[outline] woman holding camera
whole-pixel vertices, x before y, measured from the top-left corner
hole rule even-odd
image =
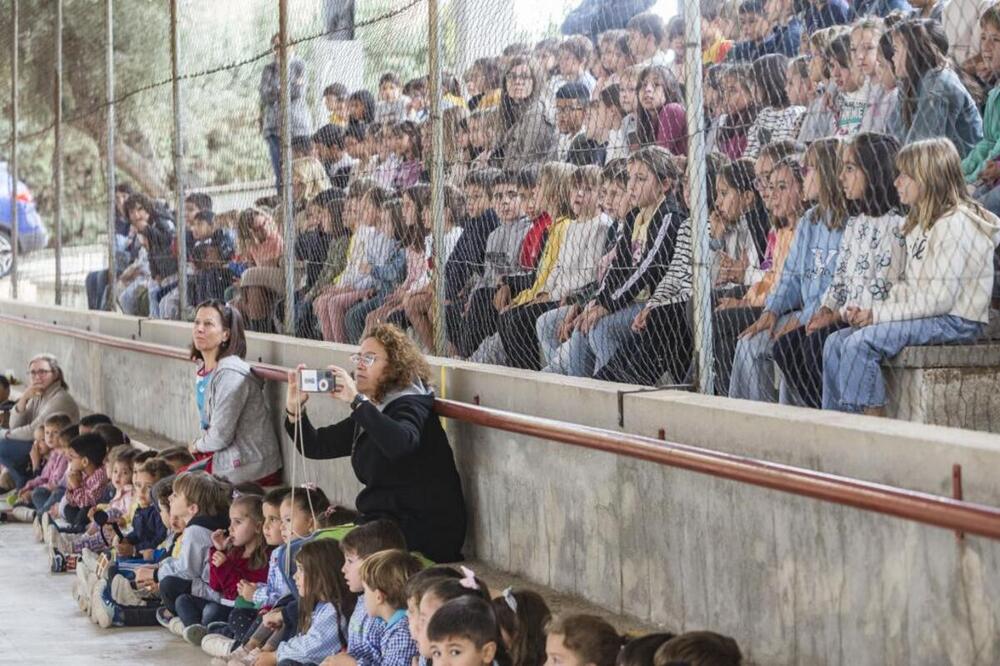
[[[201,422],[201,434],[188,448],[197,459],[210,460],[204,469],[235,484],[252,481],[264,486],[279,484],[282,464],[278,438],[272,426],[261,381],[252,374],[251,368],[245,360],[246,342],[242,318],[238,310],[218,301],[212,300],[201,303],[196,309],[190,357],[200,363],[196,381],[196,396]]]
[[[330,459],[350,456],[355,475],[364,486],[355,501],[362,522],[382,518],[392,519],[400,525],[410,547],[437,562],[460,561],[466,530],[466,512],[461,485],[448,438],[438,417],[433,413],[434,395],[428,386],[429,366],[418,349],[400,328],[388,324],[375,327],[352,358],[356,369],[354,378],[344,369],[331,365],[336,385],[329,395],[351,406],[352,415],[337,424],[315,429],[304,410],[310,395],[299,390],[299,376],[302,366],[288,375],[286,431],[294,438],[298,420],[301,449],[310,459]]]

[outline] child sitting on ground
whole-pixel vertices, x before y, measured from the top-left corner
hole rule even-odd
[[[241,582],[261,583],[266,580],[268,573],[268,552],[264,544],[263,533],[264,520],[261,497],[256,495],[242,495],[234,499],[229,509],[229,532],[219,529],[212,533],[212,548],[210,554],[209,584],[221,597],[218,602],[193,594],[183,594],[175,601],[178,614],[185,626],[182,636],[190,643],[198,647],[213,623],[228,623],[230,612],[239,600],[238,587]]]
[[[169,464],[175,474],[185,470],[185,468],[195,462],[195,458],[186,447],[178,447],[166,448],[160,452],[157,457]]]
[[[69,460],[67,479],[66,505],[62,515],[69,525],[83,524],[91,507],[95,506],[108,485],[108,477],[103,464],[107,450],[104,439],[99,435],[92,433],[74,438],[70,443]],[[51,569],[54,573],[65,569],[65,560],[56,550],[56,538],[59,534],[59,528],[53,524],[49,524],[46,535]]]
[[[364,660],[357,662],[358,666],[410,666],[413,659],[419,655],[415,642],[410,635],[406,615],[406,602],[404,590],[407,579],[421,570],[421,563],[417,558],[403,550],[388,550],[378,552],[366,559],[360,571],[364,592],[364,605],[368,616],[380,619],[385,625],[380,635],[368,634],[365,641],[366,647],[372,654],[372,661]],[[348,655],[337,655],[338,663],[349,664],[351,659]]]
[[[466,596],[474,596],[489,602],[490,595],[487,586],[475,576],[471,570],[463,567],[461,573],[450,567],[435,566],[420,572],[411,578],[406,587],[407,594],[408,614],[411,618],[410,624],[411,634],[416,642],[420,655],[419,666],[426,666],[431,660],[431,648],[427,632],[428,624],[440,607],[455,599]]]
[[[742,662],[742,654],[735,640],[730,637],[707,631],[694,631],[679,635],[666,642],[655,652],[652,666],[669,666],[677,664],[688,664],[692,666],[739,666]]]
[[[183,472],[174,479],[170,505],[170,516],[179,518],[184,527],[180,555],[163,560],[156,569],[144,568],[137,571],[137,581],[142,582],[155,581],[161,597],[162,606],[157,612],[157,621],[179,636],[185,627],[177,614],[176,601],[182,594],[192,594],[214,601],[221,599],[219,593],[210,587],[208,560],[214,530],[228,528],[229,488],[205,472]]]
[[[30,471],[36,476],[19,489],[15,489],[7,494],[0,503],[0,522],[11,520],[23,522],[30,522],[34,517],[34,511],[29,507],[32,488],[27,485],[40,477],[52,456],[52,451],[46,441],[44,424],[40,424],[33,431],[33,440],[30,452]]]
[[[13,513],[16,520],[27,519],[30,512],[30,520],[35,520],[38,515],[45,512],[62,497],[65,491],[64,479],[68,470],[69,460],[66,452],[70,438],[64,438],[60,436],[61,431],[72,424],[70,417],[65,414],[54,414],[46,419],[43,425],[45,444],[51,451],[40,475],[28,481],[22,488],[18,497],[18,504],[24,504],[28,511],[20,511],[16,507]]]
[[[547,627],[546,651],[548,663],[561,663],[567,666],[614,666],[619,653],[625,641],[611,625],[602,618],[591,615],[579,614],[555,618]]]
[[[456,657],[462,656],[461,663],[467,666],[510,666],[511,662],[503,643],[496,616],[489,602],[477,597],[466,596],[446,603],[434,615],[427,626],[427,632],[432,660],[437,663],[458,663]]]
[[[546,643],[545,628],[551,619],[551,611],[543,598],[535,592],[525,589],[517,590],[507,587],[492,603],[505,645],[513,666],[526,666],[545,663],[545,647]]]
[[[298,609],[297,635],[280,643],[275,652],[256,654],[255,666],[272,666],[289,663],[318,663],[328,655],[341,653],[346,646],[346,620],[353,612],[356,599],[350,592],[338,569],[344,566],[344,558],[337,541],[329,539],[306,542],[296,556],[295,584],[299,594]],[[247,658],[255,657],[252,652]]]

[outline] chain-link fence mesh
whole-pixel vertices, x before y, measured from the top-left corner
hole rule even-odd
[[[526,2],[399,0],[177,1],[174,27],[169,2],[113,3],[113,106],[106,103],[108,25],[104,2],[19,0],[18,82],[0,71],[2,90],[18,89],[18,197],[23,204],[17,280],[19,298],[161,318],[191,318],[195,304],[214,297],[237,306],[250,329],[353,344],[382,321],[405,326],[426,350],[485,363],[655,387],[672,386],[761,401],[875,413],[986,430],[1000,429],[991,414],[998,373],[992,335],[994,250],[1000,197],[995,98],[989,92],[1000,68],[1000,11],[979,0],[938,3],[748,0],[742,3],[587,0],[553,8]],[[59,6],[63,10],[61,277],[56,279],[55,47]],[[117,215],[109,224],[107,132],[113,112]],[[0,18],[0,49],[12,50],[12,10]],[[171,43],[176,29],[179,106],[175,114]],[[281,43],[287,44],[287,119],[283,114]],[[437,44],[428,17],[439,17]],[[282,41],[280,7],[289,17]],[[107,267],[114,243],[114,280]]]

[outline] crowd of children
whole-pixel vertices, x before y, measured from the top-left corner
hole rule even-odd
[[[620,19],[621,26],[594,35],[509,45],[498,58],[480,58],[461,78],[445,76],[443,246],[436,249],[425,156],[429,135],[424,78],[403,83],[392,72],[381,77],[377,97],[333,83],[324,91],[330,123],[293,141],[293,220],[285,221],[273,201],[212,217],[206,195],[188,196],[191,302],[222,295],[240,308],[254,331],[278,330],[282,308],[294,308],[297,335],[353,344],[380,321],[404,326],[428,350],[442,328],[452,357],[562,374],[652,385],[693,383],[693,311],[694,239],[685,176],[687,135],[683,88],[683,21],[646,13]],[[899,2],[846,4],[838,0],[746,0],[740,4],[702,2],[704,76],[707,207],[716,393],[733,397],[876,413],[886,405],[879,363],[906,345],[976,341],[995,306],[993,270],[1000,205],[1000,94],[983,95],[1000,76],[1000,6],[978,10],[972,43],[955,29],[955,11],[937,12]],[[121,303],[130,312],[137,302],[133,283],[145,280],[151,316],[172,316],[177,311],[176,258],[161,231],[170,225],[165,213],[140,194],[121,199],[133,243],[122,276]],[[284,304],[284,228],[290,223],[296,229],[296,302]],[[444,321],[436,321],[434,272],[443,280]],[[856,380],[869,387],[859,393],[839,388]]]
[[[355,525],[355,513],[335,505],[314,485],[265,489],[251,483],[233,485],[206,472],[183,469],[194,461],[186,449],[140,450],[104,415],[91,415],[74,424],[64,415],[52,415],[37,432],[32,459],[41,471],[27,486],[8,495],[3,520],[34,522],[38,539],[45,542],[53,573],[75,571],[73,594],[81,610],[102,628],[159,625],[191,644],[201,647],[212,664],[270,666],[321,665],[326,666],[657,666],[738,666],[743,656],[734,640],[709,631],[625,637],[600,617],[588,615],[553,616],[544,599],[532,590],[507,588],[493,598],[486,584],[468,568],[434,564],[419,553],[410,553],[400,527],[386,519]]]

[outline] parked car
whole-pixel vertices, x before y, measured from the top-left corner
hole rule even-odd
[[[48,245],[48,234],[35,206],[31,191],[22,181],[17,182],[17,207],[19,256],[44,248]],[[13,259],[11,202],[10,189],[10,176],[7,162],[0,162],[0,277],[6,276],[10,271]]]

